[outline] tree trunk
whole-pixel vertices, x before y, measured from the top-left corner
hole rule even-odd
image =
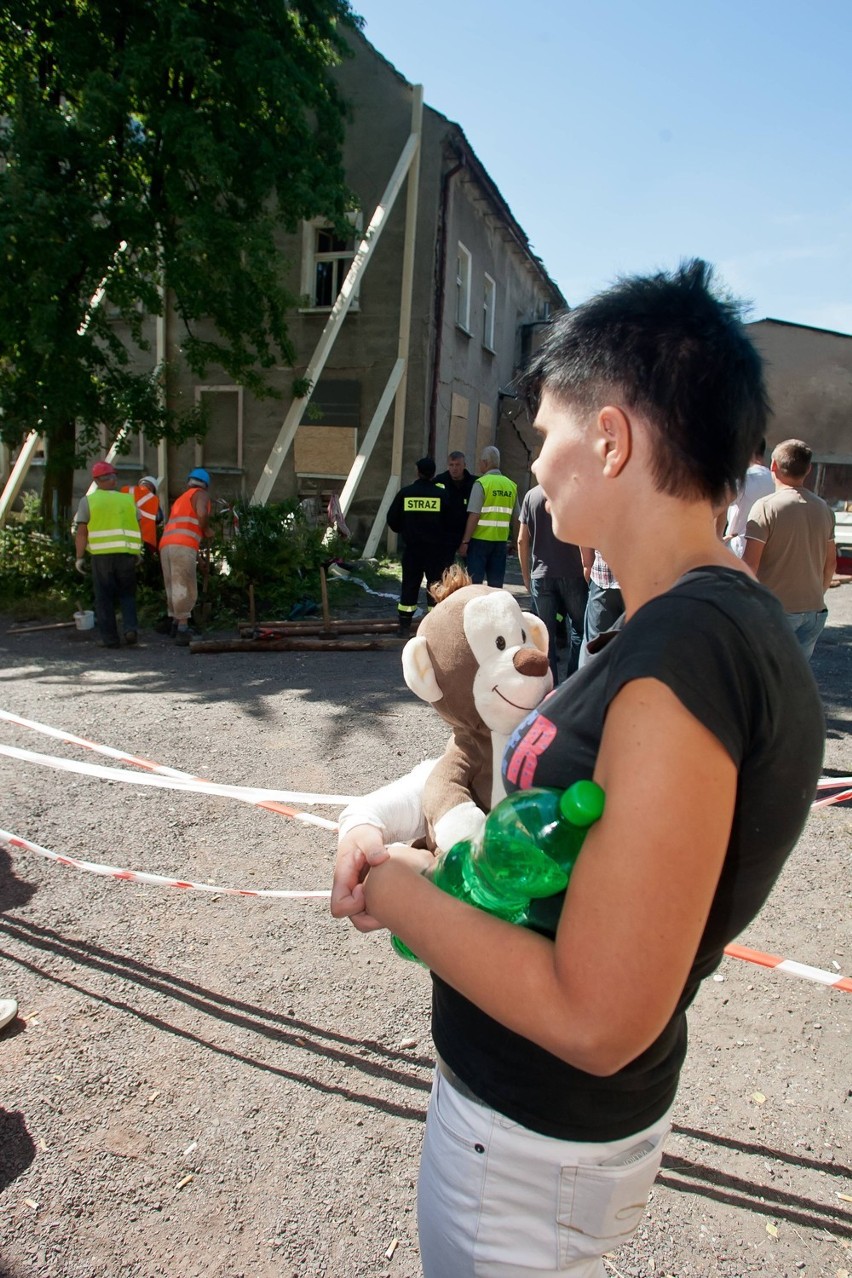
[[[42,512],[46,529],[57,531],[67,531],[70,526],[72,515],[73,486],[76,454],[76,436],[75,423],[70,421],[63,424],[58,432],[52,434],[47,446],[42,498]]]

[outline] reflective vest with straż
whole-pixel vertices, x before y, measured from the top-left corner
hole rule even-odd
[[[87,528],[87,547],[90,555],[124,553],[136,555],[142,552],[142,540],[133,499],[128,494],[112,490],[97,489],[88,495],[89,517]]]
[[[479,520],[473,533],[473,539],[499,542],[508,540],[511,528],[511,517],[516,503],[517,485],[505,476],[499,473],[480,475],[476,481],[482,485],[485,495]]]
[[[160,549],[170,546],[184,546],[197,551],[200,547],[203,536],[200,522],[193,504],[193,496],[200,491],[196,486],[182,493],[173,504],[160,541]]]
[[[143,541],[153,549],[157,549],[157,527],[159,511],[159,501],[156,493],[151,491],[146,485],[137,485],[133,487],[123,487],[121,491],[128,493],[133,496],[139,518],[139,524]]]

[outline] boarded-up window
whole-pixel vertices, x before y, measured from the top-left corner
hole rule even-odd
[[[477,461],[481,456],[483,448],[494,443],[493,414],[491,407],[479,402],[478,411],[476,444],[477,448]]]
[[[357,433],[355,428],[300,425],[297,430],[294,442],[294,458],[296,473],[302,477],[345,479],[349,474],[357,453]]]
[[[451,412],[448,439],[448,452],[457,451],[467,453],[468,443],[469,409],[469,399],[453,392],[451,402]]]

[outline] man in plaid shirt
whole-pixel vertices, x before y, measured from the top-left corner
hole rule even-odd
[[[584,573],[589,586],[589,591],[584,622],[584,639],[579,658],[579,666],[583,666],[592,655],[588,649],[589,643],[599,635],[608,632],[624,611],[624,603],[619,585],[606,562],[597,550],[582,546],[581,551]]]

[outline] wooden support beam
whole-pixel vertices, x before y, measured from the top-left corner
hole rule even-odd
[[[389,650],[400,650],[406,640],[402,638],[378,637],[366,639],[345,639],[297,638],[283,637],[270,640],[204,640],[192,641],[189,646],[191,652],[199,655],[235,652],[263,652],[307,651],[323,652],[328,651],[351,652]]]
[[[392,474],[389,479],[384,495],[380,504],[363,552],[363,559],[369,559],[374,556],[384,529],[390,504],[399,488],[399,477]]]
[[[422,132],[423,94],[422,84],[413,88],[411,127],[411,134],[418,139],[417,155],[409,173],[407,191],[405,233],[401,279],[401,286],[398,358],[404,362],[404,370],[396,396],[394,408],[394,424],[391,461],[391,477],[396,480],[397,490],[401,482],[406,413],[407,379],[412,309],[417,210],[419,193],[420,139]],[[396,534],[388,532],[388,551],[396,551]]]
[[[405,370],[405,361],[399,358],[394,365],[358,454],[352,466],[339,499],[343,515],[347,515],[365,468],[381,430]]]
[[[412,132],[406,143],[380,202],[375,210],[317,344],[305,370],[304,376],[313,390],[321,374],[365,270],[371,258],[410,167],[419,154],[420,136]],[[252,498],[253,503],[266,504],[291,445],[305,408],[310,399],[310,394],[293,399]]]
[[[40,436],[38,431],[31,431],[27,437],[23,445],[0,498],[0,528],[5,526],[8,513],[17,497],[22,487],[38,444]]]

